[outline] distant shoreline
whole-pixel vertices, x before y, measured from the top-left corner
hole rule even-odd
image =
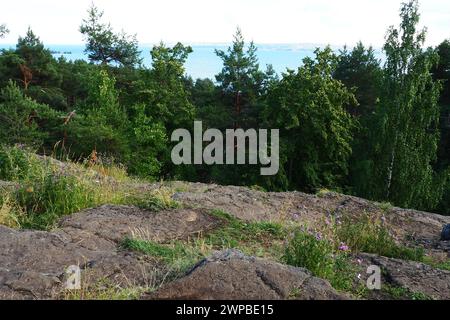
[[[296,69],[302,64],[302,60],[306,57],[313,57],[315,49],[318,47],[324,48],[326,45],[304,43],[304,44],[255,44],[258,49],[257,53],[261,68],[265,69],[267,64],[271,64],[276,72],[280,74],[287,71],[287,69]],[[215,79],[215,75],[221,71],[222,67],[222,60],[216,56],[215,49],[226,50],[230,44],[224,43],[204,43],[202,44],[185,44],[191,46],[193,50],[185,64],[186,74],[194,79],[201,78],[206,78]],[[84,52],[85,44],[49,44],[45,47],[50,50],[56,59],[62,56],[71,61],[80,60],[88,60],[87,56]],[[154,44],[141,44],[139,47],[142,52],[143,64],[147,67],[151,66],[151,59],[150,50]],[[16,47],[12,44],[0,44],[0,49],[7,49]],[[344,48],[343,46],[330,46],[333,50],[337,51]],[[382,59],[381,49],[375,49],[377,56]]]

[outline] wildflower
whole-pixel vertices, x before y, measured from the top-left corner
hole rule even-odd
[[[342,251],[348,251],[349,249],[349,248],[345,243],[341,243],[339,247],[339,250]]]
[[[315,236],[316,238],[316,240],[321,240],[322,238],[322,234],[319,232],[317,232]]]

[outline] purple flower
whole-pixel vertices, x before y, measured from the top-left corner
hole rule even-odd
[[[349,249],[349,248],[345,243],[341,243],[339,247],[339,250],[342,251],[348,251]]]
[[[322,234],[318,232],[317,232],[315,236],[317,240],[321,240],[322,238]]]

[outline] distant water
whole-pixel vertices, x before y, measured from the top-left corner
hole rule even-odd
[[[257,45],[258,49],[257,53],[260,63],[261,69],[265,70],[267,64],[272,64],[276,72],[280,74],[288,69],[295,69],[302,64],[302,60],[306,57],[313,57],[315,48],[313,45],[276,44],[272,45],[263,44],[265,45]],[[222,50],[226,50],[228,45],[216,44],[218,45],[192,45],[193,51],[190,55],[185,65],[186,73],[194,78],[208,78],[215,79],[214,76],[220,72],[222,68],[222,62],[220,58],[216,56],[215,49]],[[84,53],[84,45],[49,45],[48,48],[53,52],[55,58],[63,56],[69,60],[83,59],[87,61],[87,57]],[[150,54],[151,46],[141,46],[142,57],[146,66],[151,66],[151,58]],[[0,50],[11,46],[0,44]],[[337,46],[334,50],[338,50]]]

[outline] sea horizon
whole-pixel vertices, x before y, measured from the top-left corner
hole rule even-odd
[[[290,69],[296,69],[301,66],[304,58],[314,56],[314,51],[318,48],[323,48],[329,45],[335,53],[343,49],[345,46],[307,43],[255,43],[260,66],[262,70],[266,70],[266,65],[272,65],[276,73],[280,75]],[[215,79],[215,75],[221,71],[222,67],[222,60],[215,54],[215,50],[226,50],[230,45],[230,43],[204,43],[183,43],[192,47],[193,51],[189,56],[185,64],[186,75],[194,79],[203,78]],[[55,58],[63,57],[70,61],[81,60],[89,60],[85,51],[85,44],[45,44],[45,47],[50,50]],[[155,43],[139,44],[144,67],[151,67],[151,58],[150,51]],[[16,44],[0,44],[0,50],[14,48]],[[375,48],[374,49],[378,58],[382,59],[382,54],[381,49]],[[166,45],[171,46],[176,43],[165,43]],[[354,46],[347,46],[346,47],[350,49]]]

